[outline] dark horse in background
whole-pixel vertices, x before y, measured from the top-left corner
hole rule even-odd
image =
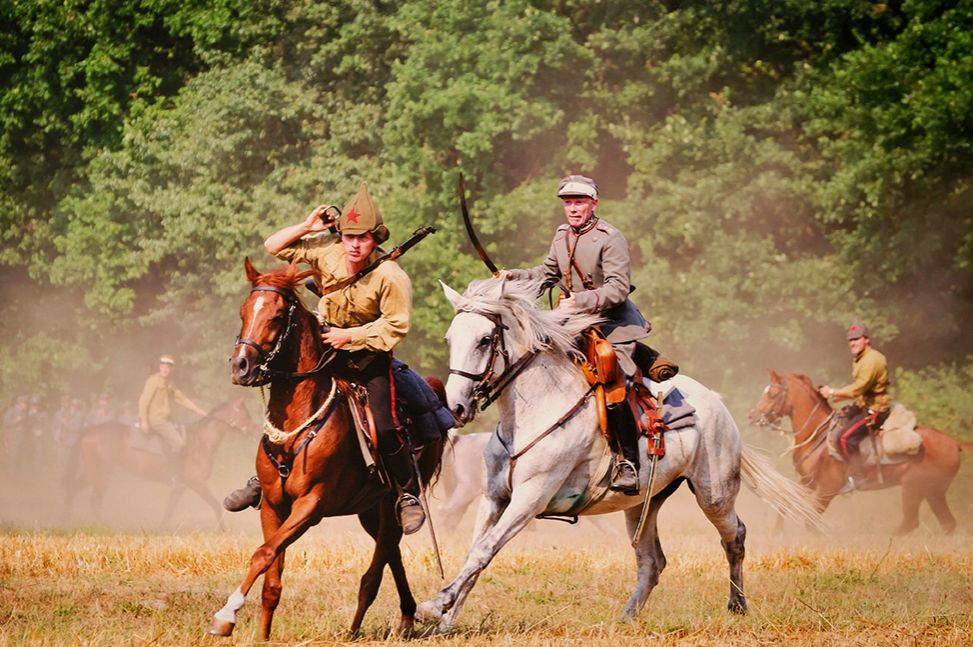
[[[216,451],[229,429],[243,433],[250,428],[253,422],[243,403],[242,397],[219,405],[207,415],[187,427],[187,449],[182,460],[174,463],[160,450],[150,451],[148,442],[133,442],[132,433],[141,433],[125,422],[110,421],[90,426],[81,430],[76,452],[67,466],[63,482],[66,491],[63,515],[66,519],[72,508],[75,496],[90,487],[92,495],[92,508],[96,517],[100,518],[103,497],[109,485],[109,478],[115,467],[120,466],[136,477],[169,485],[171,489],[160,525],[167,524],[187,487],[193,491],[213,510],[218,526],[222,529],[222,506],[209,489],[207,482],[212,473]]]
[[[385,565],[389,566],[398,591],[401,614],[399,632],[412,630],[416,605],[409,586],[399,546],[402,534],[394,509],[396,493],[378,481],[366,467],[347,398],[337,385],[324,360],[330,349],[323,344],[317,319],[304,306],[297,294],[298,284],[312,272],[298,272],[293,264],[264,274],[257,272],[247,258],[244,266],[252,288],[240,311],[242,321],[241,332],[230,361],[232,382],[246,386],[271,385],[265,425],[292,435],[279,444],[265,439],[257,451],[256,466],[263,493],[260,517],[265,542],[254,552],[244,579],[223,608],[214,615],[209,631],[212,635],[231,635],[237,615],[257,577],[264,573],[260,638],[267,641],[282,589],[281,578],[286,548],[325,517],[355,514],[376,543],[372,560],[360,583],[358,603],[350,631],[357,634],[366,611],[377,595]],[[418,459],[422,482],[428,483],[439,467],[444,440],[426,444]]]
[[[835,496],[840,493],[847,480],[845,463],[831,456],[827,444],[827,422],[833,412],[829,404],[820,394],[809,376],[798,373],[780,373],[770,370],[770,382],[749,417],[751,423],[760,426],[774,426],[779,419],[789,416],[793,430],[792,447],[794,465],[803,483],[814,490],[819,511],[823,512]],[[881,479],[877,478],[875,466],[869,466],[869,484],[863,489],[881,489],[901,485],[903,518],[895,534],[904,535],[917,528],[919,524],[918,511],[923,500],[928,503],[945,533],[950,534],[955,530],[956,521],[947,503],[946,493],[960,467],[960,451],[973,451],[973,442],[961,442],[938,430],[919,426],[916,430],[922,438],[922,448],[915,458],[904,463],[881,466]]]

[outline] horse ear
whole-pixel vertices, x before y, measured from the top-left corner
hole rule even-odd
[[[253,266],[248,256],[246,256],[244,261],[244,265],[247,278],[252,284],[256,281],[260,274]]]
[[[778,382],[780,381],[780,377],[777,372],[773,369],[767,369],[770,378],[772,382]]]
[[[458,312],[460,309],[464,300],[464,297],[446,284],[440,280],[439,282],[447,299],[451,304],[454,310]]]
[[[506,277],[498,279],[495,279],[489,290],[483,295],[488,299],[498,301],[502,300],[506,283]]]

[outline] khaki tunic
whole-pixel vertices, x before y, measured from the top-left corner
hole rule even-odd
[[[169,420],[171,413],[171,402],[175,402],[180,405],[191,409],[195,408],[192,402],[178,389],[160,374],[156,372],[147,379],[139,400],[139,417],[148,421],[151,428]]]
[[[410,324],[411,302],[411,283],[405,272],[393,261],[385,261],[367,275],[350,286],[325,296],[318,302],[318,310],[328,323],[351,333],[351,341],[341,348],[348,351],[366,350],[378,352],[389,352],[407,335]],[[279,252],[276,257],[288,261],[305,262],[319,273],[324,287],[347,277],[346,256],[339,235],[324,234],[302,238]],[[365,263],[370,263],[382,253],[377,247]]]
[[[854,396],[855,404],[862,408],[880,412],[889,411],[891,399],[888,393],[889,381],[886,357],[880,352],[869,346],[853,359],[853,382],[839,390]]]
[[[633,288],[630,282],[631,260],[627,241],[617,228],[598,218],[592,226],[584,228],[579,236],[568,224],[563,224],[556,230],[546,261],[534,268],[508,271],[511,278],[541,280],[552,285],[565,276],[580,311],[599,314],[607,320],[600,326],[608,339],[614,344],[633,342],[648,335],[652,328],[628,297]],[[577,240],[574,257],[576,266],[569,266],[570,247]],[[585,279],[591,283],[591,290],[584,287]]]

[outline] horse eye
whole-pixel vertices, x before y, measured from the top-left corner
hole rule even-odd
[[[488,346],[491,342],[491,337],[487,336],[486,336],[482,338],[481,338],[478,343],[478,347],[482,348]]]

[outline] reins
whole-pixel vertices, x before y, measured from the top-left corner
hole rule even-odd
[[[491,354],[483,371],[475,374],[450,367],[449,373],[459,375],[476,382],[472,390],[480,411],[484,410],[498,398],[503,391],[531,362],[537,355],[538,351],[530,351],[511,365],[503,331],[509,329],[502,321],[499,314],[491,313],[477,313],[494,323],[494,328],[491,335]],[[495,372],[497,360],[502,357],[504,361],[504,369],[494,383],[490,381]]]
[[[263,379],[261,385],[279,379],[303,379],[314,376],[324,370],[336,354],[335,349],[331,348],[325,350],[312,370],[300,372],[282,371],[269,367],[284,345],[291,332],[296,326],[294,319],[294,314],[301,303],[294,290],[269,286],[253,286],[250,292],[272,292],[282,297],[288,305],[285,323],[273,347],[270,351],[265,350],[260,344],[248,338],[237,336],[236,345],[245,344],[255,349],[261,362],[256,368],[257,372]]]
[[[493,322],[494,328],[491,337],[491,353],[484,370],[476,374],[452,368],[448,372],[477,382],[471,391],[481,411],[487,408],[540,353],[535,350],[529,351],[511,365],[503,332],[509,328],[503,323],[499,314],[477,312],[482,316]],[[516,461],[543,439],[578,413],[594,390],[595,386],[591,385],[571,408],[555,422],[518,452],[512,454],[497,431],[498,438],[509,454],[508,487],[512,488],[512,475]],[[504,358],[504,369],[494,383],[489,382],[494,374],[498,357]]]
[[[510,450],[506,446],[499,434],[499,425],[496,432],[498,439],[508,452],[509,456],[508,477],[508,488],[512,489],[512,476],[516,461],[556,429],[572,418],[576,414],[580,411],[584,404],[595,388],[595,385],[591,385],[571,409],[570,409],[555,422],[519,451],[510,455]]]
[[[777,423],[766,420],[766,413],[764,416],[768,427],[777,431],[783,436],[789,438],[791,442],[791,446],[779,455],[782,457],[791,454],[798,449],[806,446],[815,441],[821,430],[825,428],[835,415],[834,411],[829,415],[812,432],[807,439],[799,443],[795,442],[797,438],[812,420],[815,413],[827,400],[819,399],[798,430],[787,430]],[[779,383],[772,382],[771,385],[780,388],[779,394],[773,399],[773,412],[779,421],[782,416],[782,405],[786,400],[789,389],[789,382]]]

